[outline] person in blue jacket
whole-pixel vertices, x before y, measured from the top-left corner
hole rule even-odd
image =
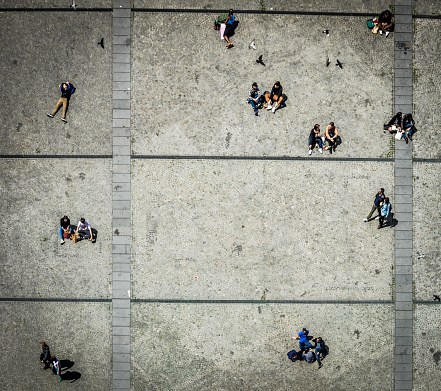
[[[234,47],[234,46],[230,38],[233,34],[235,27],[235,17],[233,13],[233,9],[229,9],[229,14],[225,22],[226,27],[224,33],[224,38],[227,42],[226,48],[230,48]]]
[[[388,197],[386,197],[381,208],[381,214],[380,216],[378,229],[382,228],[383,224],[385,219],[388,219],[391,207],[391,205]]]
[[[67,122],[66,117],[66,113],[71,95],[75,92],[75,87],[67,81],[68,82],[63,83],[59,85],[61,93],[61,97],[57,103],[54,110],[51,114],[47,114],[48,117],[53,118],[61,106],[63,106],[63,113],[61,119],[62,121]]]

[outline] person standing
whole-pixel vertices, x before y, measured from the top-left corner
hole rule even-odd
[[[378,229],[382,228],[383,224],[385,219],[388,219],[391,207],[391,205],[387,196],[384,200],[381,210],[380,216]]]
[[[374,205],[373,205],[371,210],[367,217],[364,220],[364,222],[368,222],[369,220],[372,216],[375,210],[377,210],[379,217],[381,214],[381,205],[385,198],[384,192],[384,188],[380,188],[379,192],[374,196]]]
[[[42,352],[40,355],[40,362],[45,364],[44,368],[42,369],[46,369],[50,367],[50,360],[51,356],[49,347],[44,341],[40,343],[40,344],[42,348]]]
[[[51,356],[53,374],[58,376],[59,378],[59,382],[63,381],[62,380],[61,371],[60,361],[54,356]]]
[[[301,332],[299,332],[298,336],[292,338],[299,341],[299,347],[302,351],[303,350],[307,348],[311,348],[312,346],[308,339],[309,330],[308,330],[305,328],[303,328]]]
[[[55,108],[51,114],[47,114],[48,117],[53,118],[61,106],[63,106],[63,111],[61,119],[62,121],[67,122],[66,118],[66,114],[69,102],[71,96],[75,91],[75,87],[67,81],[68,82],[63,83],[59,85],[61,93],[61,97],[57,103],[55,107]]]
[[[268,105],[266,110],[271,110],[274,114],[276,110],[280,106],[283,101],[283,97],[282,95],[283,91],[283,87],[281,85],[279,81],[276,81],[270,93],[265,94],[265,99]]]
[[[89,223],[83,218],[82,217],[78,223],[75,235],[80,235],[81,238],[85,239],[89,239],[89,241],[93,241],[93,236],[92,229]]]

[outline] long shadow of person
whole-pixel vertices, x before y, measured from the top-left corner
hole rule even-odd
[[[74,364],[74,362],[69,360],[60,360],[60,369],[63,370],[67,370],[71,368]]]
[[[68,371],[64,373],[61,376],[64,382],[65,381],[70,381],[71,384],[79,379],[80,379],[81,375],[79,372],[73,371]]]

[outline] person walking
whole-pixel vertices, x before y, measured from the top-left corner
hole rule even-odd
[[[59,382],[63,381],[62,380],[61,371],[60,361],[54,356],[51,356],[53,374],[58,376],[59,378]]]
[[[385,219],[388,219],[390,213],[391,205],[388,197],[386,197],[381,208],[381,210],[379,222],[378,229],[382,228],[383,224]]]
[[[42,348],[42,352],[40,355],[40,362],[45,364],[43,369],[48,369],[50,366],[50,360],[51,356],[49,347],[44,341],[40,343],[40,344]]]
[[[364,222],[368,222],[369,220],[372,216],[375,210],[377,210],[379,216],[381,216],[381,205],[385,198],[384,192],[384,188],[380,188],[379,192],[374,196],[374,203],[370,212],[366,218],[365,217]]]
[[[63,111],[61,119],[63,122],[67,122],[66,118],[66,114],[69,102],[71,96],[75,91],[75,87],[67,81],[68,82],[63,83],[59,85],[61,93],[61,97],[57,103],[55,107],[55,108],[51,114],[47,114],[48,117],[53,118],[61,106],[63,106]]]

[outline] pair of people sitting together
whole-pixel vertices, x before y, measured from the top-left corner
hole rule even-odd
[[[255,115],[258,116],[258,109],[263,107],[266,103],[266,110],[272,110],[273,114],[280,107],[284,100],[283,94],[283,88],[278,80],[276,81],[270,92],[266,90],[261,96],[258,86],[255,81],[249,91],[247,101],[253,108]]]
[[[333,122],[330,122],[326,129],[324,137],[320,135],[320,124],[315,124],[313,129],[311,130],[308,141],[309,145],[309,155],[311,155],[316,145],[318,144],[320,153],[323,153],[323,148],[325,143],[329,144],[327,148],[331,153],[336,150],[336,145],[340,144],[341,140],[340,135],[339,137],[338,131]]]
[[[329,348],[325,344],[324,340],[320,337],[313,339],[313,337],[308,335],[310,331],[305,328],[303,328],[301,332],[295,337],[293,339],[299,340],[299,345],[300,351],[292,350],[287,353],[289,359],[294,362],[303,360],[309,363],[313,363],[317,361],[319,370],[323,365],[320,361],[325,358],[328,353]],[[311,339],[314,343],[314,346],[309,342]]]
[[[88,222],[83,218],[81,218],[76,227],[70,224],[70,220],[66,215],[60,219],[60,227],[59,232],[61,240],[61,245],[65,244],[65,239],[72,239],[75,244],[78,240],[87,239],[93,242],[96,237],[97,236],[93,234],[93,230]]]
[[[407,144],[410,139],[412,142],[412,136],[417,130],[415,126],[415,122],[411,114],[402,115],[402,112],[397,112],[395,116],[386,124],[384,124],[384,130],[388,130],[392,134],[396,134],[396,138],[399,139],[404,138]]]

